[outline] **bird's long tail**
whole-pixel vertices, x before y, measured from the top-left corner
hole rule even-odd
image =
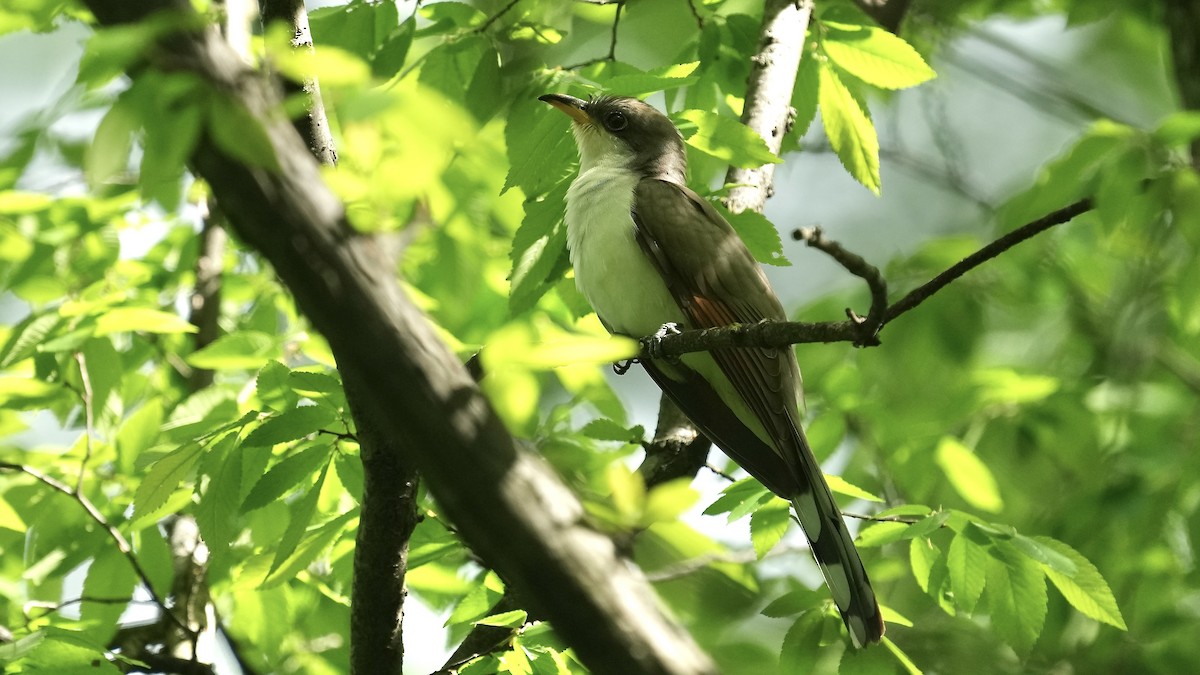
[[[878,642],[884,633],[884,625],[875,595],[851,536],[829,491],[823,480],[814,486],[815,481],[809,483],[807,489],[792,497],[791,501],[836,605],[856,647]]]

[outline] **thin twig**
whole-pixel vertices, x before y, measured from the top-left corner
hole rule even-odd
[[[91,458],[92,452],[92,439],[94,431],[94,412],[93,391],[85,357],[82,352],[75,352],[75,359],[79,367],[82,386],[81,400],[84,408],[85,422],[84,455],[80,462],[79,472],[76,478],[74,493],[79,494],[82,490],[86,467]]]
[[[673,357],[688,353],[733,347],[781,348],[802,343],[850,342],[864,346],[875,346],[879,341],[864,340],[864,323],[854,320],[835,322],[790,322],[765,320],[754,324],[740,324],[643,337],[637,359]],[[882,326],[914,308],[967,272],[1018,244],[1054,226],[1065,223],[1095,207],[1091,198],[1078,201],[1018,228],[986,245],[915,289],[888,307],[883,316]],[[873,296],[879,290],[872,286]]]
[[[920,521],[920,519],[912,518],[908,518],[900,516],[879,516],[853,513],[842,511],[842,516],[861,520],[875,522],[895,522],[907,524],[913,524]]]
[[[818,249],[830,256],[848,271],[866,281],[871,292],[871,305],[867,317],[860,317],[850,309],[846,309],[847,316],[851,321],[860,325],[862,329],[862,335],[854,341],[855,346],[874,346],[879,344],[877,335],[884,322],[884,314],[887,308],[887,283],[878,269],[860,256],[849,251],[836,242],[825,238],[820,227],[799,228],[793,232],[793,239],[805,241],[808,246]]]
[[[1093,199],[1085,198],[1042,217],[1006,234],[978,250],[938,275],[925,284],[915,289],[888,308],[884,322],[889,322],[904,313],[912,309],[956,279],[972,269],[989,260],[1018,244],[1054,226],[1065,223],[1094,208]]]
[[[625,0],[621,0],[611,3],[604,2],[595,4],[616,4],[616,10],[611,29],[610,43],[608,52],[606,56],[596,58],[573,65],[565,67],[565,70],[574,70],[605,61],[615,61],[615,51],[618,39],[618,29],[623,9],[625,5]]]
[[[704,467],[714,474],[730,482],[736,482],[737,479],[733,476],[710,463],[707,463]]]
[[[56,603],[30,602],[25,604],[28,609],[43,610],[37,616],[33,616],[31,611],[26,624],[57,612],[71,606],[84,603],[111,604],[120,604],[124,605],[135,604],[154,604],[152,600],[137,600],[130,597],[104,597],[82,596]]]
[[[26,465],[4,462],[0,462],[0,470],[16,471],[28,475],[54,490],[68,496],[81,505],[90,518],[104,529],[128,562],[156,605],[186,634],[195,638],[193,632],[174,614],[155,590],[148,575],[138,560],[129,542],[116,527],[112,525],[86,496],[58,480]]]
[[[484,23],[474,30],[475,33],[483,33],[493,24],[516,6],[520,0],[511,0],[506,6],[493,15],[486,19]]]
[[[686,0],[686,3],[699,29],[704,29],[704,21],[696,7],[694,0]]]

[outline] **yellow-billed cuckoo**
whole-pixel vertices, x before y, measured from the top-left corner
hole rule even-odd
[[[559,93],[539,97],[571,117],[580,157],[579,174],[568,190],[566,209],[567,239],[577,285],[609,332],[635,337],[654,334],[670,322],[689,330],[787,318],[759,265],[727,222],[707,201],[685,186],[686,156],[682,137],[668,118],[651,106],[634,98],[599,96],[586,101]],[[677,361],[655,360],[642,363],[653,379],[709,438],[768,489],[791,502],[853,642],[859,646],[879,641],[885,630],[876,598],[852,538],[800,427],[801,381],[792,349],[732,348],[684,355]]]

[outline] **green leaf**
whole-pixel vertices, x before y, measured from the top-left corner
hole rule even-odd
[[[136,112],[126,99],[118,98],[102,119],[85,155],[85,176],[91,189],[96,190],[103,184],[127,171],[129,164],[135,132],[141,128],[141,122]]]
[[[309,22],[314,42],[322,47],[331,46],[357,55],[364,60],[370,59],[378,47],[388,39],[397,28],[399,17],[395,3],[375,3],[353,2],[335,6],[320,7],[309,12]]]
[[[859,487],[852,484],[840,476],[826,474],[825,479],[830,488],[835,494],[839,494],[856,499],[860,499],[873,502],[882,503],[883,499]]]
[[[673,117],[687,145],[731,165],[744,168],[753,168],[783,161],[770,151],[762,137],[735,119],[707,111],[691,109],[679,112]]]
[[[202,131],[210,88],[193,73],[173,72],[139,76],[128,92],[137,107],[144,130],[142,146],[143,152],[139,176],[139,187],[146,201],[156,201],[168,211],[175,211],[181,199],[185,166],[192,155]]]
[[[208,450],[212,455],[207,484],[196,508],[196,521],[214,560],[223,557],[227,552],[238,531],[236,522],[241,489],[243,454],[243,447],[237,443],[237,434],[230,433]]]
[[[1003,509],[1003,502],[1000,496],[998,486],[989,468],[968,448],[960,441],[948,436],[941,439],[935,452],[935,459],[954,489],[963,499],[976,508],[992,512],[998,512]]]
[[[476,625],[481,625],[501,627],[518,628],[525,624],[528,616],[526,610],[514,610],[488,616],[475,622]]]
[[[1099,571],[1092,563],[1070,546],[1060,541],[1040,536],[1034,538],[1040,545],[1071,561],[1075,568],[1075,572],[1068,575],[1048,565],[1042,567],[1046,575],[1073,607],[1088,617],[1123,630],[1128,630],[1125,622],[1111,590]]]
[[[822,62],[819,68],[819,103],[824,127],[831,146],[839,159],[850,175],[877,195],[880,193],[879,144],[875,129],[867,112],[839,77],[832,67]]]
[[[630,428],[624,426],[608,418],[597,418],[587,423],[580,431],[583,435],[597,440],[616,441],[627,443],[639,443],[644,439],[645,429],[640,425]]]
[[[387,79],[399,74],[404,65],[413,40],[415,29],[415,21],[410,17],[394,29],[390,33],[371,60],[372,73],[377,77]]]
[[[831,21],[821,21],[821,48],[833,63],[864,82],[885,89],[899,89],[911,87],[934,78],[936,74],[913,47],[896,35],[876,26],[854,24]]]
[[[885,636],[882,640],[882,644],[892,653],[895,658],[905,670],[908,675],[922,675],[922,672],[907,654],[902,651],[892,640]],[[913,624],[909,623],[904,625],[910,626]]]
[[[563,180],[544,196],[528,200],[524,204],[525,216],[514,238],[510,255],[512,261],[511,284],[509,299],[510,309],[515,315],[531,308],[549,288],[563,276],[567,268],[566,228],[563,222],[563,211],[569,181]]]
[[[165,414],[162,402],[156,398],[144,403],[121,423],[115,439],[115,445],[121,465],[126,470],[132,468],[134,459],[157,441]]]
[[[517,186],[532,200],[548,192],[561,193],[557,198],[541,200],[550,211],[540,214],[539,221],[549,223],[537,229],[539,233],[549,231],[549,226],[563,217],[563,200],[576,164],[577,152],[570,128],[571,121],[564,115],[537,99],[533,92],[526,90],[524,96],[515,101],[505,123],[505,136],[509,165],[501,194]],[[538,81],[547,90],[554,85],[549,81]],[[530,219],[530,204],[526,203],[526,220]]]
[[[319,443],[295,453],[279,461],[256,482],[242,504],[241,509],[243,513],[265,506],[279,498],[317,471],[323,464],[327,463],[334,449],[331,443]]]
[[[196,443],[189,443],[155,462],[138,485],[134,498],[134,517],[140,520],[157,511],[167,500],[194,467],[201,455],[203,447]]]
[[[210,106],[207,119],[207,127],[217,147],[231,158],[249,167],[256,167],[278,172],[280,167],[277,154],[263,122],[249,111],[241,102],[224,95],[215,95],[209,98]]]
[[[822,654],[822,642],[826,621],[824,613],[816,610],[803,613],[791,626],[784,637],[779,662],[779,673],[816,673],[818,661]]]
[[[0,407],[6,407],[15,410],[24,410],[48,407],[55,401],[65,397],[67,390],[60,384],[52,384],[38,379],[18,377],[0,377]]]
[[[331,424],[337,419],[335,411],[324,405],[308,405],[284,411],[269,418],[246,436],[243,442],[247,447],[262,446],[271,446],[302,438],[314,433]]]
[[[909,527],[909,524],[901,522],[880,522],[861,529],[855,543],[859,547],[868,547],[879,546],[901,540]]]
[[[108,546],[103,548],[96,554],[88,568],[82,591],[82,597],[112,599],[132,597],[136,579],[129,561],[114,547]],[[91,624],[89,634],[98,642],[105,643],[109,642],[117,630],[119,618],[126,608],[126,604],[119,602],[85,602],[80,607],[80,619],[86,624]]]
[[[624,73],[599,81],[606,93],[613,95],[639,97],[649,94],[685,86],[696,82],[699,77],[694,74],[700,62],[680,63],[655,69],[645,73]]]
[[[814,53],[806,51],[803,55],[797,74],[792,96],[791,104],[795,111],[793,125],[788,135],[797,140],[804,136],[811,126],[817,114],[819,99],[819,70],[818,61]]]
[[[214,370],[245,369],[260,369],[266,361],[279,356],[279,348],[274,337],[268,334],[256,331],[241,331],[224,335],[205,347],[189,355],[185,359],[189,365],[198,368]]]
[[[1061,554],[1055,549],[1043,545],[1039,540],[1016,533],[1009,541],[1014,547],[1037,562],[1053,570],[1070,577],[1076,574],[1077,569],[1070,557]]]
[[[758,262],[778,266],[788,266],[792,263],[783,255],[782,243],[778,230],[764,215],[752,210],[747,210],[734,214],[718,201],[713,201],[713,205],[726,219],[734,229]]]
[[[319,498],[329,467],[328,460],[323,467],[314,485],[301,499],[290,505],[291,517],[287,528],[276,550],[274,558],[263,584],[273,579],[283,563],[293,556],[311,521],[316,511]]]
[[[355,508],[332,519],[304,535],[302,540],[263,583],[263,589],[270,588],[290,579],[306,568],[335,542],[359,515],[359,509]],[[319,490],[319,483],[315,489]],[[289,533],[291,528],[289,523]]]
[[[0,368],[6,368],[35,354],[39,345],[46,341],[57,329],[61,320],[59,316],[53,312],[38,314],[32,314],[13,327],[3,347],[0,351]]]
[[[909,538],[926,537],[942,527],[951,516],[953,514],[948,511],[940,511],[932,514],[909,526],[903,534],[902,538]]]
[[[758,558],[762,559],[782,538],[790,525],[791,513],[790,506],[782,500],[771,500],[753,512],[750,521],[750,535]]]
[[[692,487],[690,478],[681,478],[657,485],[650,489],[647,495],[642,518],[640,525],[647,526],[659,522],[669,522],[677,519],[694,505],[699,497],[699,492]]]
[[[998,634],[1019,653],[1028,654],[1043,628],[1048,603],[1045,576],[1037,563],[1013,550],[1005,544],[997,544],[987,562],[986,585],[988,604],[993,626]]]
[[[703,511],[703,515],[714,515],[722,513],[731,513],[729,523],[748,513],[750,509],[773,496],[763,485],[753,478],[747,477],[734,482],[724,488],[721,495],[709,506]],[[743,510],[739,507],[750,504]],[[736,518],[731,514],[738,512]]]
[[[479,619],[487,616],[490,611],[503,596],[504,592],[504,586],[495,572],[488,571],[479,578],[470,591],[465,594],[455,607],[445,623],[446,627],[467,623],[474,623]]]
[[[985,538],[969,523],[964,530],[956,534],[950,545],[947,555],[947,564],[951,587],[956,605],[969,613],[973,611],[985,587],[988,556],[986,550],[979,540]]]
[[[145,307],[119,307],[109,310],[97,318],[95,331],[95,335],[101,336],[122,332],[136,332],[156,334],[168,334],[195,333],[199,329],[178,314]]]

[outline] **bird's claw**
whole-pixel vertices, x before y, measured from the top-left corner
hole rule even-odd
[[[614,373],[618,375],[622,375],[626,374],[633,364],[639,361],[636,359],[628,359],[620,361],[614,362],[612,366]]]
[[[676,363],[680,360],[674,355],[664,355],[661,351],[661,343],[663,339],[669,336],[682,334],[677,324],[673,322],[669,322],[664,324],[651,336],[643,340],[645,348],[652,359],[664,359],[672,363]]]

